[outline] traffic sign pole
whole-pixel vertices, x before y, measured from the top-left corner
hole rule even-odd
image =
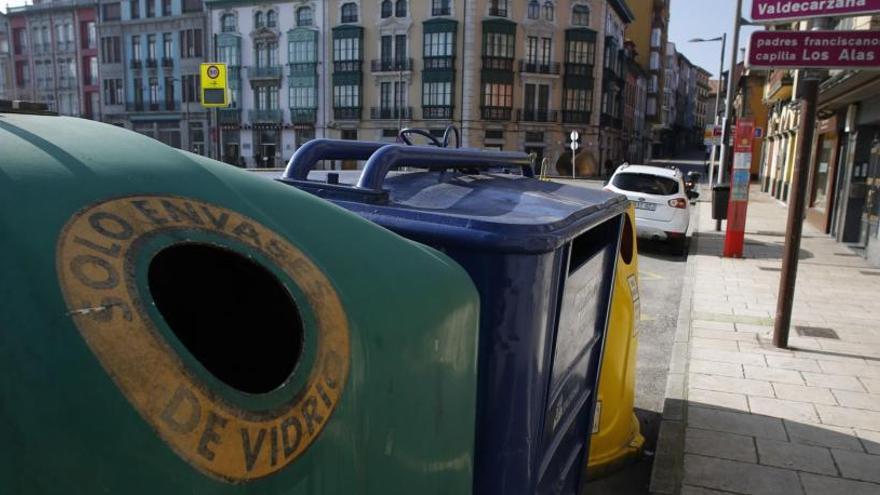
[[[575,130],[570,132],[570,147],[572,151],[572,158],[571,162],[572,168],[572,179],[576,179],[576,153],[579,147],[578,140],[580,136],[578,131]]]
[[[819,75],[815,73],[808,73],[802,78],[801,89],[802,99],[801,103],[797,150],[790,194],[786,232],[774,328],[773,343],[778,348],[787,348],[790,328],[794,296],[805,207],[805,200],[808,177],[819,81]]]

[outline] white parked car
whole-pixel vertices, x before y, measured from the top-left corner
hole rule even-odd
[[[639,165],[629,165],[623,164],[615,171],[605,189],[625,195],[634,203],[636,220],[636,229],[639,237],[671,242],[674,250],[680,253],[684,252],[690,216],[690,200],[698,197],[697,193],[686,188],[682,174],[679,169]]]

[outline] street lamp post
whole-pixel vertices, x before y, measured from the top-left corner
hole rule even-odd
[[[716,90],[716,94],[713,125],[719,125],[719,111],[721,91],[724,69],[724,56],[726,48],[726,32],[722,36],[710,39],[695,38],[688,41],[693,43],[708,42],[712,42],[721,41],[720,62],[718,77],[718,86]],[[714,170],[715,166],[715,159],[717,148],[715,144],[712,144],[709,168],[709,182],[710,188],[713,183]],[[725,108],[725,115],[727,113]]]

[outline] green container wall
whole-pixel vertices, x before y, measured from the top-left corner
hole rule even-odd
[[[374,493],[463,494],[472,491],[478,296],[466,272],[441,253],[401,238],[317,198],[220,163],[181,151],[117,127],[73,118],[0,114],[0,440],[0,493],[370,494]],[[148,276],[152,259],[169,246],[194,243],[239,254],[271,273],[296,302],[303,324],[302,355],[282,387],[247,394],[211,373],[178,339],[154,301]],[[280,355],[262,331],[261,306],[255,306],[255,323],[239,329],[248,341],[242,360],[259,367],[262,356]],[[194,289],[187,289],[197,316],[217,310]],[[165,276],[170,287],[187,287],[186,269]],[[247,291],[251,288],[230,286],[229,291]]]

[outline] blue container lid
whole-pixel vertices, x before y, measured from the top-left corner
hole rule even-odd
[[[384,194],[379,197],[344,185],[344,178],[336,188],[314,181],[297,181],[295,185],[336,203],[372,221],[392,230],[431,244],[465,245],[507,252],[535,253],[552,251],[582,232],[625,210],[627,202],[626,197],[603,191],[538,180],[510,174],[481,173],[473,175],[456,172],[430,171],[393,174],[384,181]],[[324,175],[313,173],[309,177]]]
[[[314,151],[323,147],[332,151],[334,157],[346,157],[345,142],[327,141],[315,143],[292,158],[288,171],[280,180],[332,201],[380,225],[419,241],[442,246],[461,246],[507,252],[540,253],[554,250],[581,233],[613,216],[623,213],[628,202],[624,196],[600,190],[533,179],[524,175],[490,171],[499,168],[524,168],[524,173],[529,174],[527,154],[517,153],[360,143],[351,153],[352,157],[369,159],[362,172],[321,172],[309,170],[319,156]],[[430,169],[416,172],[390,172],[400,166]]]

